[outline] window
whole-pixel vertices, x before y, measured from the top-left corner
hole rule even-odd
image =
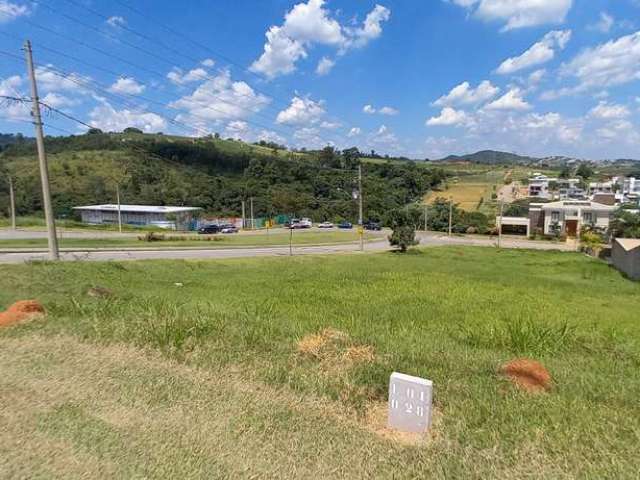
[[[593,213],[591,212],[584,212],[583,215],[583,221],[586,223],[592,223],[593,221]]]
[[[551,213],[551,220],[555,222],[559,221],[560,216],[560,212],[556,211],[555,211]]]

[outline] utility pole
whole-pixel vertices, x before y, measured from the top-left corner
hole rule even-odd
[[[452,220],[453,208],[452,197],[450,197],[449,206],[449,217],[448,234],[449,238],[452,234]]]
[[[116,184],[116,198],[117,202],[118,220],[119,233],[122,233],[122,225],[121,208],[120,199],[119,184]]]
[[[364,237],[363,214],[363,203],[362,180],[362,165],[363,164],[359,163],[358,168],[358,187],[359,209],[359,214],[358,221],[359,227],[360,247],[360,251],[364,251]]]
[[[424,229],[425,233],[428,232],[428,205],[426,202],[424,205],[424,217],[425,227]]]
[[[501,248],[502,230],[503,213],[504,209],[504,201],[501,195],[500,204],[500,212],[498,226],[498,248]]]
[[[41,180],[43,195],[43,203],[48,235],[49,257],[52,260],[59,260],[59,251],[56,233],[55,220],[52,207],[48,169],[44,143],[44,138],[36,79],[34,71],[31,44],[28,39],[24,45],[28,74],[30,78],[32,111],[34,122]]]
[[[15,199],[13,181],[12,177],[10,175],[9,180],[9,191],[10,199],[11,221],[11,226],[12,230],[16,230],[16,218],[15,203]]]
[[[253,197],[250,197],[250,207],[251,225],[251,230],[255,230],[254,210],[253,203]]]
[[[245,204],[245,200],[242,200],[242,229],[245,229],[246,227],[246,221]]]

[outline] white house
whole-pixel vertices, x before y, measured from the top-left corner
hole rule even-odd
[[[531,197],[546,199],[581,199],[586,198],[586,192],[580,187],[581,181],[579,178],[555,178],[540,174],[535,174],[529,179],[528,192],[528,196]]]
[[[592,226],[604,230],[608,229],[614,211],[617,207],[602,204],[591,201],[573,200],[563,200],[549,203],[531,203],[529,212],[530,232],[540,231],[546,235],[561,234],[573,237],[579,236],[581,229],[585,226]]]
[[[188,230],[195,212],[201,209],[196,207],[158,206],[134,205],[120,205],[119,209],[123,224],[137,226],[143,226],[154,225],[160,227],[181,230]],[[83,223],[94,224],[118,224],[118,205],[114,204],[106,204],[102,205],[94,205],[75,207],[73,209],[79,212]]]

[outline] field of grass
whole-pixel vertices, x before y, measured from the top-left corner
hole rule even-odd
[[[426,197],[426,202],[432,204],[439,198],[452,198],[454,203],[459,204],[460,208],[466,211],[477,211],[481,200],[490,199],[492,191],[492,185],[488,183],[458,183],[456,184],[451,184],[448,189],[441,191],[431,191]]]
[[[120,237],[110,238],[59,238],[59,247],[64,248],[156,248],[196,247],[201,248],[258,247],[289,245],[290,233],[279,233],[209,235],[203,236],[192,235],[183,240],[168,240],[148,242],[135,237],[125,238]],[[292,245],[310,245],[350,243],[359,241],[359,237],[356,231],[343,231],[321,232],[294,232],[291,238]],[[0,240],[0,249],[19,248],[47,248],[47,238],[37,238],[35,239],[6,239]],[[364,240],[369,240],[382,237],[366,232]],[[170,236],[177,236],[179,235],[166,234]]]
[[[38,298],[48,310],[48,317],[0,331],[0,470],[5,477],[135,478],[636,478],[640,467],[640,288],[603,263],[578,254],[451,247],[421,250],[405,255],[391,254],[249,259],[204,262],[40,263],[0,266],[0,308],[24,298]],[[434,426],[424,443],[405,443],[383,431],[388,378],[394,370],[434,380]],[[499,364],[521,355],[538,359],[550,369],[555,385],[548,394],[531,395],[520,392],[495,373]],[[328,353],[299,348],[303,338],[309,346],[326,327],[341,341]],[[111,298],[90,298],[86,290],[96,284],[113,290]]]

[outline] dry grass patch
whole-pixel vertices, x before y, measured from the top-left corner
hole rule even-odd
[[[369,345],[363,345],[354,343],[348,334],[339,330],[327,328],[318,333],[306,335],[297,342],[297,352],[303,356],[310,357],[320,362],[327,367],[332,366],[335,368],[348,368],[357,364],[368,363],[373,363],[376,359],[374,348]]]

